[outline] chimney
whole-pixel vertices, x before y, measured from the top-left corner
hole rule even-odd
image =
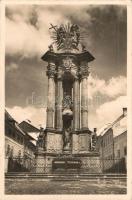
[[[125,106],[123,109],[123,115],[126,116],[127,114],[127,108]]]
[[[94,128],[93,131],[96,136],[97,133],[97,128]]]

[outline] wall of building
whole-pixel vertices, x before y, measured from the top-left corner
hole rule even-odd
[[[23,158],[24,152],[24,145],[17,142],[13,139],[9,137],[5,136],[5,154],[7,158],[8,156],[11,157],[15,157],[22,156]]]
[[[30,167],[31,163],[31,159],[32,159],[36,156],[34,155],[36,148],[34,144],[33,144],[31,140],[35,140],[34,139],[21,129],[18,123],[6,112],[5,115],[5,172],[11,171],[14,170],[23,170],[25,166],[28,167]],[[24,158],[26,158],[26,162],[25,160]]]
[[[10,157],[14,157],[23,156],[24,154],[24,134],[18,130],[16,126],[16,122],[10,122],[7,120],[5,124],[5,156]]]
[[[35,153],[34,155],[36,148],[35,144],[34,146],[29,140],[27,145],[25,145],[24,156],[28,158],[33,158],[31,159],[35,158]]]
[[[111,125],[111,126],[104,130],[100,136],[98,136],[97,147],[100,153],[100,158],[102,159],[103,167],[104,170],[110,169],[120,170],[120,172],[126,172],[126,168],[127,150],[127,117],[126,113],[122,112],[124,113],[116,120]]]
[[[119,135],[114,138],[114,155],[115,159],[119,159],[124,158],[127,156],[127,131],[123,132],[123,133]]]
[[[101,158],[108,159],[113,159],[114,155],[114,146],[113,135],[113,131],[110,127],[110,129],[108,129],[106,133],[102,136],[102,142],[101,146],[100,151]]]

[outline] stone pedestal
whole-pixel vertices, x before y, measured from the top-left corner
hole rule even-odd
[[[79,149],[80,151],[79,146],[79,135],[76,133],[75,132],[72,136],[72,153],[74,154],[75,153],[79,153]]]
[[[78,138],[79,142],[79,151],[82,152],[89,152],[90,150],[90,148],[91,136],[89,132],[88,134],[89,130],[86,131],[82,131],[79,135],[78,137],[80,138]]]
[[[84,173],[100,173],[102,172],[101,161],[99,155],[96,155],[95,157],[94,152],[92,156],[92,154],[88,154],[87,156],[81,156],[80,154],[82,163],[81,172]]]
[[[54,153],[62,153],[63,145],[63,140],[61,131],[60,133],[59,133],[48,130],[47,133],[47,140],[46,144],[47,143],[46,147],[46,151],[49,153],[53,152]]]
[[[36,153],[35,156],[35,163],[34,167],[33,172],[38,173],[45,173],[46,161],[45,154],[43,153],[45,153],[43,149],[41,148],[42,149],[39,148]]]

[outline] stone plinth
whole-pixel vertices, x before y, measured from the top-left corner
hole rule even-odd
[[[79,151],[79,135],[75,133],[73,134],[72,135],[72,151],[73,155],[74,153],[78,153]]]
[[[46,162],[43,149],[38,149],[35,154],[35,159],[36,157],[35,162],[35,163],[33,171],[36,173],[45,173],[45,170]]]
[[[46,142],[47,140],[46,151],[49,153],[62,153],[63,147],[63,143],[62,132],[60,132],[53,130],[48,130],[46,131],[47,133],[47,137]]]

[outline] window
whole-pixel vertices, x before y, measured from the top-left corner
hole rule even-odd
[[[10,153],[10,157],[13,157],[13,153],[14,149],[12,146]]]
[[[109,134],[107,137],[107,146],[109,143]]]
[[[18,157],[21,157],[21,150],[19,150],[18,153]]]
[[[127,149],[125,145],[124,150],[124,154],[126,157],[127,153]]]
[[[13,139],[15,139],[15,132],[13,130],[12,135]]]
[[[117,158],[120,158],[120,150],[117,150]]]
[[[105,140],[105,144],[107,147],[107,140],[108,138],[106,136]]]
[[[8,132],[9,137],[10,136],[12,132],[12,131],[9,127]]]
[[[105,139],[103,142],[103,147],[105,147]]]
[[[10,145],[8,143],[6,154],[6,156],[8,156],[10,152]]]

